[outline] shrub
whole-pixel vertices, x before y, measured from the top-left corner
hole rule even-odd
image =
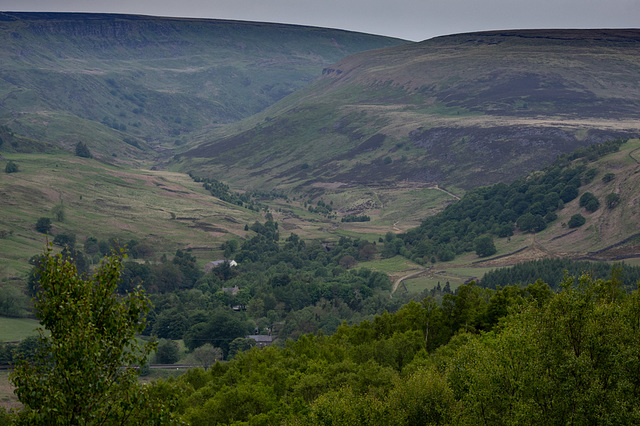
[[[592,212],[596,211],[600,207],[600,203],[593,193],[586,192],[580,197],[579,204],[580,206],[585,208],[587,211]]]
[[[568,223],[569,228],[574,228],[582,226],[586,221],[586,219],[580,214],[574,214],[570,219]]]
[[[611,181],[615,178],[615,174],[610,172],[608,173],[607,173],[602,177],[602,181],[605,183],[607,183]]]
[[[161,339],[158,345],[156,355],[157,362],[161,364],[172,364],[176,363],[179,359],[179,350],[178,345],[175,341],[166,339]]]
[[[75,150],[75,155],[80,157],[87,158],[92,158],[92,155],[86,144],[82,142],[78,142],[76,145]]]
[[[7,165],[6,163],[5,172],[8,173],[15,173],[19,171],[19,167],[18,166],[15,162],[11,161],[8,161]]]
[[[43,217],[39,218],[36,224],[35,228],[37,231],[45,234],[49,232],[51,228],[51,219],[47,217]]]
[[[606,196],[606,203],[608,208],[611,209],[615,208],[619,203],[620,201],[620,195],[615,193],[611,193]]]

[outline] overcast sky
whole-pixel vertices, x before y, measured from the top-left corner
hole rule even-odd
[[[640,26],[640,0],[170,0],[0,0],[0,11],[50,11],[128,13],[161,16],[214,18],[298,24],[342,29],[396,37],[416,41],[420,41],[440,35],[495,29],[550,28],[636,28]]]

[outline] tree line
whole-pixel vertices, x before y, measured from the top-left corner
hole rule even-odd
[[[513,235],[516,226],[520,231],[534,233],[544,230],[549,223],[557,219],[557,211],[563,208],[565,204],[577,198],[581,186],[592,181],[598,173],[597,169],[588,167],[588,162],[619,149],[627,140],[617,139],[580,149],[569,155],[560,155],[555,162],[543,170],[517,180],[508,185],[503,183],[474,189],[465,194],[458,202],[449,205],[441,212],[424,220],[420,226],[397,236],[396,252],[422,264],[430,262],[451,260],[458,255],[476,250],[480,239],[485,238],[481,245],[486,248],[486,238],[507,238]],[[600,201],[592,193],[586,192],[580,198],[580,206],[591,213],[600,207]],[[570,222],[569,227],[581,226],[584,222],[582,215],[578,214]],[[614,195],[607,199],[608,208],[612,208],[621,201]]]
[[[565,276],[557,293],[540,280],[526,287],[508,286],[497,290],[483,289],[472,283],[461,286],[455,294],[445,296],[440,305],[429,297],[419,302],[411,302],[393,314],[385,313],[355,325],[343,325],[331,336],[320,333],[304,335],[282,347],[255,348],[240,353],[230,362],[217,364],[208,370],[194,369],[177,379],[182,389],[178,412],[182,419],[192,424],[310,424],[416,425],[439,424],[585,424],[598,423],[633,424],[640,421],[640,377],[636,373],[640,343],[640,293],[636,290],[627,294],[614,273],[607,281],[586,275],[575,277]]]

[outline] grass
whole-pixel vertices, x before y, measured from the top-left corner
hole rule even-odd
[[[17,396],[13,392],[14,387],[9,380],[9,370],[0,370],[0,409],[18,409],[22,407],[22,404],[19,403]]]
[[[0,246],[0,264],[6,276],[24,278],[31,267],[26,263],[30,257],[41,252],[45,244],[46,236],[35,231],[34,226],[39,217],[52,217],[51,208],[62,202],[65,210],[65,219],[62,223],[53,220],[50,241],[58,233],[74,233],[80,246],[89,235],[101,239],[116,237],[121,241],[135,240],[151,244],[156,251],[155,256],[172,255],[176,249],[187,249],[191,247],[208,248],[211,257],[217,257],[220,243],[231,236],[244,236],[244,225],[263,219],[260,214],[225,203],[213,197],[187,175],[162,171],[140,170],[107,164],[95,160],[83,159],[63,153],[58,155],[44,154],[6,154],[5,158],[12,160],[19,164],[20,172],[2,176],[3,182],[0,206],[4,214],[0,218],[0,229],[9,233]]]
[[[38,321],[34,319],[22,318],[16,318],[0,317],[0,341],[5,342],[11,342],[20,341],[27,337],[39,334],[35,331],[40,325]]]
[[[392,275],[401,275],[406,272],[421,269],[423,267],[401,256],[394,256],[394,257],[363,262],[359,262],[358,266],[367,268],[373,271],[386,273]]]

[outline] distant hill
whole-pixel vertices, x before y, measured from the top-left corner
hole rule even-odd
[[[259,185],[308,191],[314,188],[392,185],[402,181],[445,186],[465,190],[481,185],[510,181],[551,162],[558,154],[570,152],[578,147],[616,137],[636,137],[640,128],[640,30],[524,30],[487,32],[446,36],[417,43],[354,54],[324,69],[320,79],[239,126],[201,138],[199,144],[182,154],[179,167],[185,170],[198,170],[239,182],[244,186]]]
[[[81,139],[99,154],[147,158],[151,147],[163,153],[185,142],[191,133],[236,121],[254,114],[319,77],[323,68],[347,55],[361,51],[407,43],[402,40],[345,31],[289,25],[198,19],[161,18],[143,16],[96,14],[1,12],[0,20],[0,123],[21,136],[53,143],[69,150]],[[160,143],[169,144],[158,149]]]

